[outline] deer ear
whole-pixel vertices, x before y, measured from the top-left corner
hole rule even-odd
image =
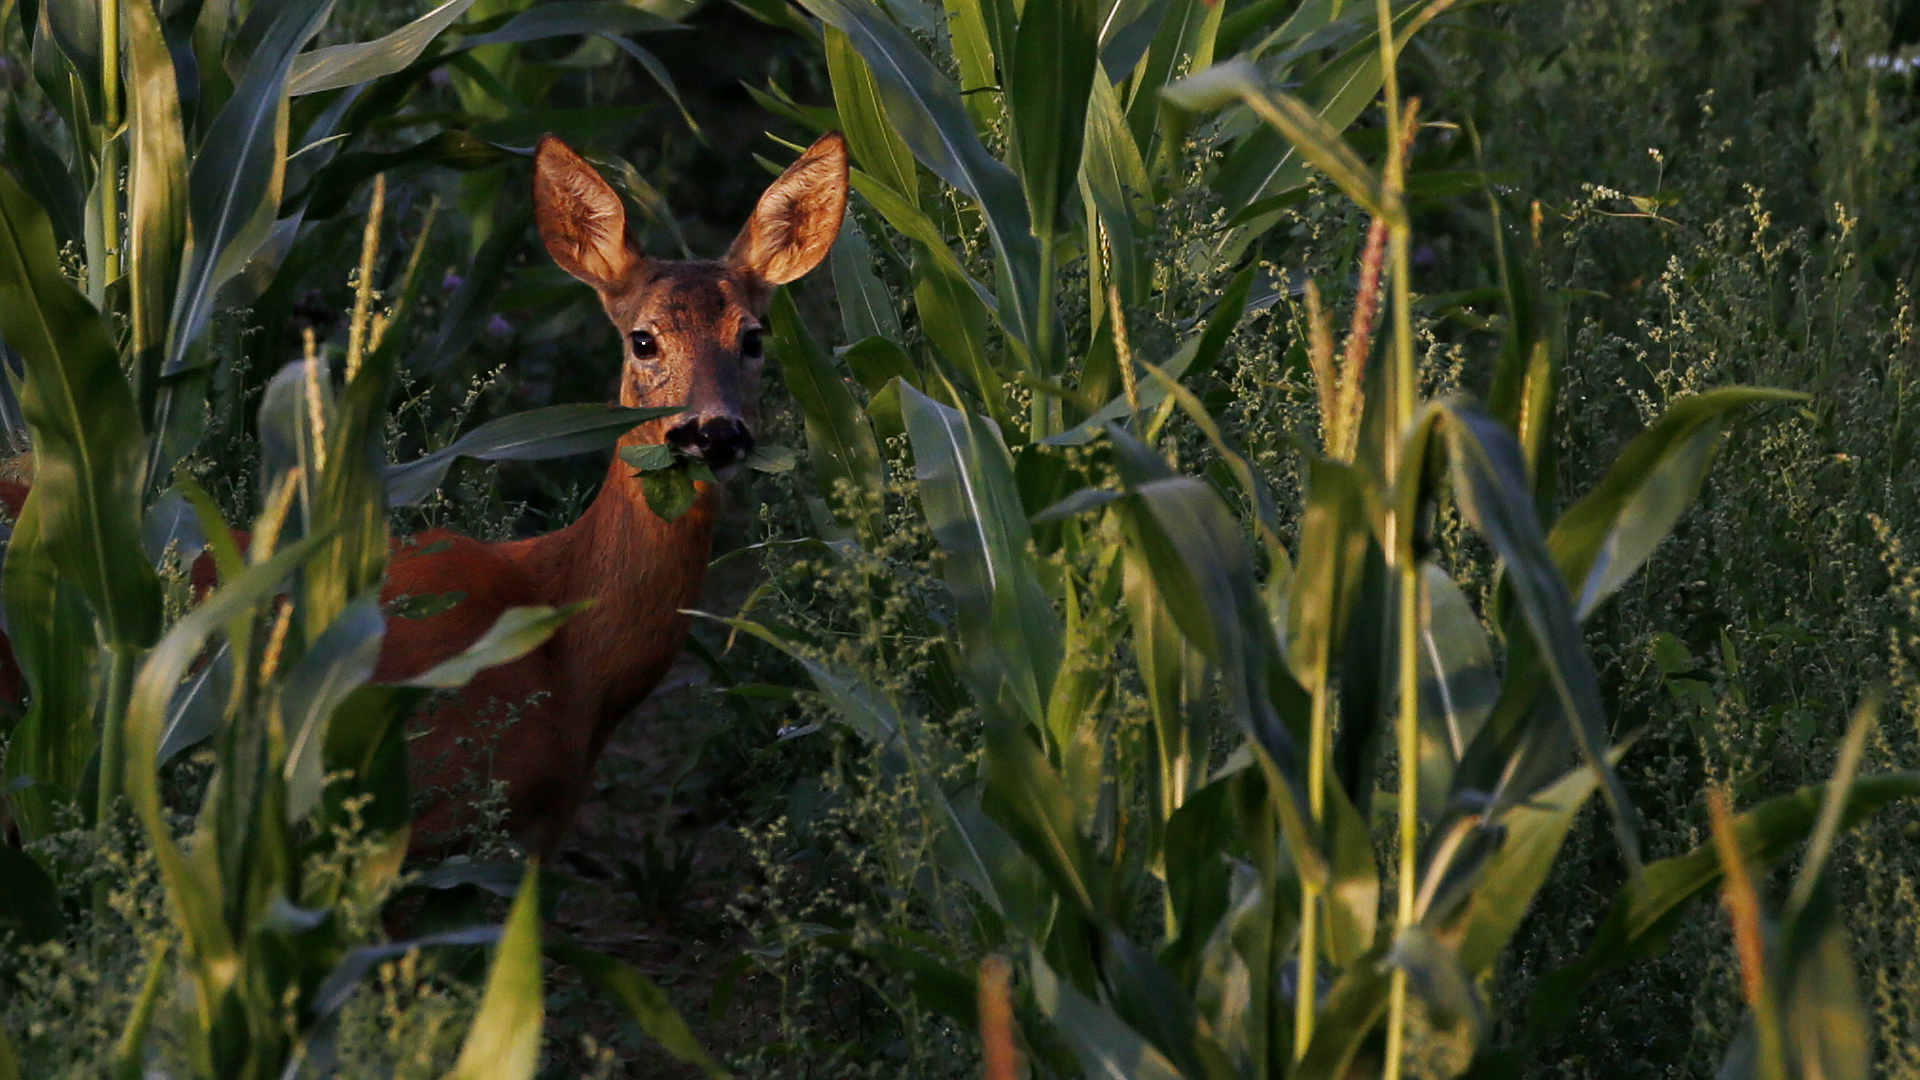
[[[627,236],[625,209],[617,193],[589,163],[559,139],[549,134],[542,137],[537,151],[533,194],[536,220],[545,245],[556,263],[573,276],[603,292],[620,287],[644,257]]]
[[[836,131],[822,136],[763,193],[749,221],[728,251],[727,263],[770,286],[786,284],[808,273],[824,259],[840,230],[847,200],[848,164],[844,138]]]

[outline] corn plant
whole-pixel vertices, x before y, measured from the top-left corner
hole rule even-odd
[[[403,685],[371,682],[386,621],[379,594],[389,552],[388,509],[429,495],[457,457],[530,458],[600,448],[653,412],[594,406],[562,407],[496,420],[420,460],[388,468],[385,417],[399,368],[398,345],[369,303],[380,250],[381,181],[375,180],[343,373],[313,347],[264,386],[258,420],[262,497],[244,554],[210,497],[175,471],[205,427],[205,393],[233,357],[211,346],[214,313],[256,296],[300,237],[307,217],[336,213],[368,178],[399,165],[450,161],[470,167],[510,159],[512,144],[447,131],[391,156],[341,153],[433,70],[478,49],[561,35],[622,35],[669,25],[616,4],[511,12],[449,33],[473,0],[452,0],[376,41],[307,49],[333,7],[328,0],[186,6],[166,13],[147,1],[57,2],[22,7],[39,92],[7,99],[8,168],[0,171],[0,341],[20,359],[19,406],[33,453],[32,487],[7,546],[4,582],[10,640],[26,681],[27,711],[7,732],[8,817],[29,843],[52,830],[62,805],[76,805],[102,826],[129,803],[158,864],[178,940],[147,960],[150,975],[116,1052],[116,1074],[251,1077],[331,1074],[337,1015],[373,964],[424,944],[478,944],[500,936],[486,928],[394,945],[377,944],[377,907],[396,887],[411,818],[403,720],[413,703],[536,647],[568,613],[538,607],[510,610],[468,650]],[[521,888],[457,1076],[531,1077],[537,1064],[541,1017],[535,888]],[[561,945],[562,955],[613,992],[671,1051],[717,1074],[658,990],[619,963]],[[59,934],[55,883],[29,856],[7,849],[21,879],[6,895],[8,921]],[[206,743],[214,769],[204,791],[162,793],[167,762]],[[205,550],[217,570],[217,589],[170,571]],[[190,800],[191,835],[177,837],[172,799]],[[15,1075],[10,1045],[0,1038],[0,1075]],[[54,919],[22,924],[17,913],[52,908]],[[398,291],[403,303],[417,286],[409,270]]]
[[[1562,510],[1547,460],[1563,346],[1508,225],[1495,231],[1506,327],[1486,399],[1419,400],[1413,345],[1406,159],[1418,105],[1400,98],[1395,68],[1411,34],[1445,6],[1303,4],[1275,31],[1237,26],[1247,57],[1204,70],[1225,29],[1199,8],[950,3],[914,24],[859,0],[816,0],[835,90],[835,121],[850,132],[857,189],[910,248],[915,336],[868,279],[873,241],[850,233],[837,260],[849,382],[783,304],[774,315],[823,486],[865,495],[845,502],[851,541],[871,545],[881,531],[882,439],[907,436],[919,509],[939,548],[952,651],[920,687],[902,688],[781,627],[731,621],[799,659],[836,716],[875,748],[880,776],[912,785],[932,824],[937,867],[914,881],[935,923],[969,928],[959,941],[888,923],[848,943],[901,973],[924,1005],[968,1027],[980,1020],[967,963],[984,953],[1009,953],[1022,976],[1026,1045],[1041,1075],[1339,1077],[1354,1069],[1510,1075],[1571,1012],[1581,987],[1610,965],[1656,950],[1682,906],[1731,867],[1765,865],[1892,798],[1920,793],[1920,774],[1895,772],[1777,797],[1727,823],[1724,862],[1710,848],[1646,865],[1616,757],[1629,751],[1604,711],[1582,624],[1648,560],[1690,505],[1738,415],[1795,394],[1733,386],[1679,400],[1625,448],[1599,483]],[[1168,105],[1208,114],[1194,137],[1223,156],[1204,177],[1227,202],[1225,226],[1186,252],[1230,260],[1259,239],[1280,198],[1315,169],[1374,219],[1344,361],[1318,318],[1308,356],[1319,392],[1321,445],[1303,451],[1306,495],[1287,515],[1181,377],[1215,362],[1246,304],[1252,269],[1243,271],[1183,346],[1157,364],[1130,348],[1127,321],[1155,300],[1135,209],[1167,194],[1182,143]],[[1582,807],[1597,790],[1605,803],[1626,880],[1590,954],[1540,990],[1517,1043],[1494,1047],[1483,989]],[[1757,1052],[1735,1051],[1736,1070],[1771,1075],[1860,1060],[1859,1003],[1822,908],[1766,977],[1849,1020],[1828,1030],[1797,1026],[1796,1065],[1786,1063],[1780,998],[1755,996]],[[1473,555],[1445,548],[1438,522],[1457,514],[1498,561],[1499,584],[1479,611],[1453,572]],[[1221,463],[1206,479],[1181,474],[1156,444],[1177,412]],[[960,700],[978,713],[979,766],[937,733],[935,708]],[[1063,333],[1058,269],[1085,265],[1089,334]],[[1376,165],[1340,131],[1380,89],[1386,138]],[[1113,723],[1111,704],[1139,688],[1150,732],[1138,738]],[[1342,58],[1284,92],[1288,64],[1330,53]],[[1139,53],[1119,48],[1133,19],[1159,28]],[[917,42],[950,41],[957,85]],[[1231,717],[1230,752],[1217,753],[1213,715]],[[1024,415],[1012,409],[1009,383],[1031,392]],[[1391,806],[1372,805],[1381,780],[1393,785]]]

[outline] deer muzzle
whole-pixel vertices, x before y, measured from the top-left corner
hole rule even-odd
[[[745,458],[753,450],[754,438],[746,424],[736,417],[722,416],[704,418],[696,416],[685,420],[666,432],[667,443],[716,470],[730,466]]]

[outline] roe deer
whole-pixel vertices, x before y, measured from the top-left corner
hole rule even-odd
[[[413,851],[442,847],[473,813],[457,795],[468,778],[504,780],[509,830],[535,854],[553,855],[564,839],[610,731],[661,681],[682,645],[690,620],[680,612],[698,601],[709,557],[717,494],[712,483],[698,482],[693,507],[669,523],[653,513],[631,468],[615,453],[602,489],[578,521],[549,535],[493,544],[437,529],[395,543],[382,597],[465,593],[451,608],[425,618],[389,617],[374,680],[391,682],[418,674],[470,646],[507,607],[595,601],[563,625],[543,646],[513,662],[483,671],[461,690],[427,705],[415,717],[408,762],[418,808],[411,844]],[[684,406],[683,412],[641,425],[620,438],[620,447],[665,441],[717,470],[739,462],[754,445],[748,418],[763,364],[760,321],[770,290],[811,272],[826,256],[842,225],[849,172],[842,136],[824,135],[769,186],[724,258],[714,262],[649,259],[629,237],[623,202],[595,169],[556,137],[545,136],[538,147],[533,190],[536,220],[547,249],[559,266],[595,289],[628,354],[621,368],[618,401],[625,406]],[[0,690],[17,702],[21,689],[10,649],[0,637]],[[25,487],[0,484],[0,499],[17,512]],[[197,591],[212,580],[205,556],[193,566]]]
[[[416,847],[452,832],[470,811],[449,796],[462,778],[488,771],[505,782],[510,829],[537,854],[552,854],[564,839],[610,731],[660,682],[682,645],[709,559],[717,492],[702,481],[693,507],[670,523],[653,514],[632,469],[615,454],[600,492],[578,521],[552,534],[495,545],[436,530],[416,539],[434,552],[396,548],[386,584],[387,595],[465,591],[462,602],[426,620],[391,619],[375,678],[389,680],[415,675],[470,645],[508,606],[596,601],[561,627],[543,647],[517,661],[482,672],[463,691],[415,721],[424,729],[408,749],[416,791],[440,791],[415,821]],[[560,267],[596,290],[626,349],[617,399],[626,406],[685,406],[682,413],[641,425],[620,439],[621,447],[664,441],[718,469],[738,462],[753,447],[748,418],[763,367],[761,313],[772,288],[803,276],[823,260],[841,229],[849,172],[844,141],[833,132],[821,138],[769,186],[723,260],[682,262],[647,258],[629,237],[623,202],[592,166],[551,135],[539,145],[533,192],[537,223],[549,253]],[[495,735],[479,727],[496,702],[518,715]]]

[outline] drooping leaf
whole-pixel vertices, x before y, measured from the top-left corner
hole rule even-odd
[[[1565,579],[1574,585],[1577,617],[1583,620],[1642,566],[1696,497],[1715,452],[1723,423],[1736,410],[1759,403],[1805,399],[1801,393],[1731,386],[1676,401],[1657,421],[1624,449],[1601,482],[1559,519],[1547,541]]]
[[[1298,153],[1322,171],[1369,214],[1393,220],[1399,216],[1398,202],[1390,202],[1378,174],[1357,156],[1339,133],[1340,116],[1327,117],[1328,110],[1318,109],[1292,94],[1269,89],[1257,68],[1245,60],[1234,60],[1206,69],[1166,88],[1161,93],[1176,105],[1193,111],[1210,110],[1236,99],[1243,102],[1284,137]],[[1271,195],[1272,175],[1278,175],[1278,166],[1268,178],[1254,186],[1245,198],[1248,202]],[[1379,81],[1376,74],[1372,86],[1366,86],[1368,98]],[[1377,52],[1372,63],[1378,68]]]
[[[1577,1016],[1581,993],[1602,972],[1622,964],[1659,954],[1683,914],[1683,905],[1720,882],[1724,870],[1711,842],[1687,854],[1647,865],[1640,888],[1624,888],[1616,897],[1609,914],[1579,960],[1544,977],[1533,994],[1525,1028],[1515,1044],[1485,1058],[1472,1076],[1516,1076],[1528,1057]],[[1786,856],[1812,833],[1820,814],[1827,785],[1813,785],[1766,801],[1734,818],[1733,831],[1742,857],[1757,874]],[[1920,770],[1866,776],[1850,786],[1839,820],[1841,829],[1850,828],[1896,798],[1920,797]]]
[[[591,601],[581,601],[557,609],[543,606],[511,607],[502,612],[486,632],[460,653],[405,681],[408,686],[432,689],[456,689],[463,686],[482,670],[511,662],[540,646],[570,617],[586,607]]]
[[[663,989],[630,966],[612,957],[568,943],[556,942],[548,948],[556,959],[581,972],[617,1001],[651,1038],[677,1059],[695,1067],[714,1080],[723,1080],[730,1075],[701,1046]]]
[[[1055,1032],[1065,1039],[1088,1076],[1116,1080],[1185,1080],[1181,1071],[1142,1036],[1105,1008],[1059,978],[1045,960],[1035,953],[1030,960],[1029,972],[1033,980],[1035,1001],[1041,1013],[1053,1022]]]
[[[408,23],[372,41],[329,46],[300,54],[293,63],[285,91],[290,98],[372,81],[402,70],[419,58],[431,42],[473,5],[474,0],[446,0],[441,4]]]
[[[414,505],[427,497],[436,489],[455,460],[464,456],[488,461],[544,459],[599,450],[614,443],[625,432],[642,423],[681,412],[679,407],[630,408],[620,406],[582,403],[558,405],[516,413],[481,425],[442,449],[418,459],[388,468],[387,499],[394,506]]]

